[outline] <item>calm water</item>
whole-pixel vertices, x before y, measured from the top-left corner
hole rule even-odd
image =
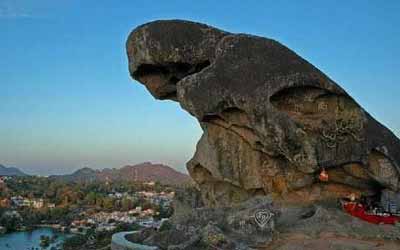
[[[43,235],[50,236],[57,235],[58,237],[55,243],[44,249],[50,250],[52,246],[53,247],[57,247],[58,244],[62,243],[66,236],[67,235],[56,232],[51,229],[47,228],[41,228],[36,230],[28,232],[18,232],[2,235],[0,237],[0,250],[31,250],[33,246],[35,250],[42,249],[40,246],[40,236]],[[56,249],[62,249],[60,247]]]

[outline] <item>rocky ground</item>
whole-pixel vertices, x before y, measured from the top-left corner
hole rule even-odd
[[[149,245],[154,245],[167,250],[212,249],[227,249],[294,250],[309,250],[313,249],[328,250],[357,250],[370,249],[383,250],[400,249],[400,226],[384,225],[376,225],[368,223],[345,213],[336,202],[325,202],[309,205],[288,205],[273,204],[271,197],[255,197],[240,205],[227,208],[191,208],[187,201],[176,201],[175,205],[180,213],[174,215],[168,228],[159,231],[149,230],[143,232],[130,240]],[[272,214],[271,219],[262,226],[256,219],[256,214],[260,211]],[[186,213],[181,213],[187,209]]]
[[[313,238],[301,233],[295,234],[282,235],[280,239],[278,239],[264,247],[258,248],[261,250],[329,250],[394,250],[398,250],[400,246],[398,242],[389,241],[381,240],[370,240],[356,239],[338,236],[330,234],[321,234],[319,238]]]
[[[292,222],[290,225],[285,223],[281,225],[277,228],[275,236],[273,240],[260,249],[269,250],[312,250],[316,249],[349,250],[361,250],[368,249],[391,250],[400,249],[400,226],[384,225],[376,225],[365,222],[357,218],[352,217],[346,214],[337,207],[327,204],[320,204],[315,206],[315,214],[311,217]]]

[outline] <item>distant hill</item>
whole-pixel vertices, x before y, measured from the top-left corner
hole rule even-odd
[[[75,182],[89,182],[96,181],[97,179],[97,173],[99,172],[90,168],[82,168],[69,175],[62,175],[54,176],[50,176],[50,178],[55,178],[70,182],[74,181]]]
[[[125,166],[119,169],[110,169],[96,170],[89,168],[84,168],[80,169],[69,175],[51,176],[51,178],[56,178],[61,179],[67,181],[82,182],[105,181],[133,180],[138,181],[157,181],[164,184],[182,184],[190,181],[191,180],[189,176],[178,171],[168,166],[160,164],[153,164],[149,162],[139,164],[130,166]]]
[[[11,167],[5,167],[4,165],[0,165],[0,176],[27,176],[27,174],[26,174],[17,168]]]

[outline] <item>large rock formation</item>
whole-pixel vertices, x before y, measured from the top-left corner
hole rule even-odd
[[[208,207],[229,206],[245,201],[256,195],[271,195],[276,201],[291,202],[313,202],[317,200],[339,197],[352,193],[370,195],[384,188],[399,193],[400,141],[394,134],[374,119],[337,84],[312,65],[279,42],[265,38],[242,34],[232,34],[206,25],[183,21],[158,21],[139,26],[130,34],[127,44],[130,72],[133,78],[144,84],[154,97],[161,100],[167,99],[179,102],[181,106],[199,121],[204,132],[198,144],[194,156],[187,164],[190,175],[200,188],[204,202]],[[317,179],[322,167],[328,171],[329,181],[323,184]]]

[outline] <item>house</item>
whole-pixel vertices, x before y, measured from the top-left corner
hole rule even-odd
[[[141,213],[142,209],[139,205],[137,208],[136,206],[136,208],[129,211],[128,212],[129,215],[139,215]]]
[[[23,200],[22,207],[32,207],[33,203],[30,199],[24,198]]]
[[[150,198],[156,195],[154,192],[140,191],[142,192],[138,192],[141,196],[146,198]]]
[[[15,197],[11,197],[11,204],[14,206],[18,207],[22,207],[24,203],[24,198],[20,196],[13,196]]]
[[[153,181],[148,181],[150,182],[145,182],[144,185],[151,186],[155,186],[156,183]]]
[[[154,215],[154,210],[149,208],[149,209],[144,210],[141,212],[141,216],[144,217],[150,216]]]
[[[71,224],[71,226],[76,227],[81,227],[85,225],[86,225],[86,221],[84,220],[74,220]]]
[[[113,192],[115,193],[110,193],[108,196],[112,198],[114,198],[121,199],[124,195],[124,194],[117,192]]]
[[[52,209],[56,207],[57,206],[53,203],[48,203],[47,206],[48,208]]]
[[[7,208],[11,206],[11,201],[7,198],[3,198],[5,199],[0,200],[0,207]]]
[[[44,204],[44,200],[42,199],[36,199],[32,201],[32,204],[33,208],[38,209],[43,208]]]
[[[400,194],[396,193],[392,191],[387,190],[383,190],[381,196],[380,204],[381,204],[382,209],[386,212],[393,214],[400,214]]]
[[[96,228],[96,232],[112,231],[116,229],[116,226],[112,224],[109,224],[105,225],[100,225]]]

